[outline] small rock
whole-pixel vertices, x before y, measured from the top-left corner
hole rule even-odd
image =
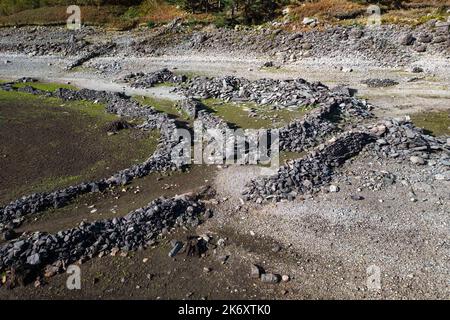
[[[290,276],[288,275],[283,275],[282,277],[282,281],[285,282],[291,281],[290,280]]]
[[[36,279],[34,283],[34,287],[37,288],[42,286],[42,281],[40,279]]]
[[[402,39],[401,37],[400,44],[407,46],[409,46],[411,45],[415,42],[416,38],[411,34],[409,34],[405,35]]]
[[[33,254],[27,258],[27,263],[31,265],[36,265],[40,264],[41,261],[40,256],[38,253],[35,253]]]
[[[206,274],[207,273],[211,272],[211,268],[205,267],[204,266],[203,270]]]
[[[357,201],[363,200],[364,198],[362,196],[358,195],[351,195],[351,199]]]
[[[340,70],[345,73],[349,73],[353,72],[353,69],[349,67],[344,67]]]
[[[276,253],[281,251],[282,249],[282,247],[278,244],[276,244],[272,249],[272,251]]]
[[[332,192],[339,192],[339,190],[340,190],[338,186],[334,185],[330,185],[329,189],[331,193]]]
[[[425,164],[425,160],[422,158],[418,156],[411,156],[410,159],[411,163],[421,165]]]
[[[260,278],[260,277],[263,272],[262,268],[260,266],[253,264],[252,263],[250,274],[251,278]]]
[[[419,53],[425,52],[427,48],[426,45],[422,44],[418,45],[414,48],[416,52],[421,52]]]
[[[316,24],[317,20],[313,18],[307,17],[305,17],[302,22],[305,25],[309,25],[314,26]]]
[[[173,257],[182,249],[183,245],[183,243],[179,241],[176,241],[173,245],[173,246],[168,255],[170,256],[168,257]]]
[[[116,256],[117,254],[120,250],[119,248],[115,247],[116,248],[112,248],[111,251],[110,255],[112,256]]]
[[[263,273],[260,278],[263,283],[273,283],[271,284],[278,283],[280,280],[280,276],[276,274],[268,273]]]

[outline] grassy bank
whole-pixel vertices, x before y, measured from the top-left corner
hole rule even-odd
[[[429,112],[419,113],[411,115],[411,119],[414,124],[419,127],[424,129],[427,133],[436,136],[440,136],[445,135],[450,136],[450,112],[446,111],[442,111],[440,112]]]
[[[156,131],[146,134],[136,129],[123,130],[114,135],[108,135],[104,127],[118,118],[114,115],[106,113],[103,105],[84,101],[65,102],[54,98],[45,98],[24,93],[0,91],[0,136],[9,138],[3,140],[0,146],[0,177],[2,182],[0,186],[0,205],[23,195],[35,192],[49,191],[77,183],[106,177],[135,163],[140,163],[149,157],[156,148],[159,135]]]

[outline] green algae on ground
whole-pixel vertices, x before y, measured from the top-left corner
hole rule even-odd
[[[156,98],[156,97],[141,96],[139,97],[135,97],[134,99],[144,105],[148,105],[156,109],[157,111],[168,114],[169,116],[183,120],[188,120],[189,116],[185,113],[180,110],[177,106],[177,102],[173,100],[167,99]]]
[[[67,84],[54,83],[42,82],[28,82],[26,83],[18,83],[13,85],[14,88],[22,88],[28,86],[30,86],[36,89],[46,91],[52,92],[56,90],[57,89],[62,88],[74,90],[78,89],[74,86]]]
[[[299,119],[311,109],[315,106],[294,108],[275,109],[270,106],[257,104],[252,102],[244,102],[240,103],[234,102],[226,102],[216,99],[206,99],[201,101],[218,116],[231,125],[237,127],[245,129],[279,128],[294,120]],[[249,110],[253,110],[256,115],[255,117],[249,117]]]
[[[286,161],[292,160],[296,160],[301,158],[305,156],[306,154],[306,152],[300,152],[284,151],[280,151],[279,157],[280,165],[284,165]]]
[[[436,111],[434,112],[428,112],[418,113],[411,115],[411,119],[414,124],[419,127],[424,129],[428,133],[435,136],[450,135],[450,111]]]
[[[158,145],[159,133],[155,131],[144,133],[137,129],[122,130],[113,135],[107,135],[105,128],[107,124],[117,119],[116,115],[106,113],[104,105],[85,101],[66,101],[18,92],[0,91],[0,136],[5,137],[0,145],[0,181],[0,204],[33,192],[51,191],[65,186],[106,177],[133,164],[142,162],[152,154]]]

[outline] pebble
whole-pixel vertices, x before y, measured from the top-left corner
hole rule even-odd
[[[205,273],[208,273],[212,271],[212,269],[208,267],[204,267],[203,270]]]
[[[421,157],[417,156],[411,156],[410,159],[411,163],[421,165],[425,164],[425,160]]]
[[[330,186],[329,188],[330,192],[335,192],[333,193],[338,192],[340,191],[338,190],[340,190],[338,186],[334,185],[330,185]]]
[[[281,251],[282,249],[282,247],[278,244],[276,244],[272,249],[273,252],[277,253]]]
[[[262,272],[262,268],[260,266],[253,264],[251,265],[250,276],[253,278],[260,278]]]
[[[183,245],[184,244],[180,241],[175,241],[172,248],[169,253],[169,257],[173,257],[182,249]]]
[[[270,283],[274,284],[280,282],[280,276],[276,274],[270,273],[263,273],[260,278],[262,283]]]

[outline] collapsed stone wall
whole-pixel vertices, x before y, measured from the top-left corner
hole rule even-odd
[[[71,70],[76,67],[80,66],[84,63],[94,58],[110,53],[115,46],[115,44],[113,43],[106,43],[108,44],[104,44],[96,45],[89,50],[74,61],[70,63],[66,66],[66,70]]]
[[[145,206],[129,213],[123,217],[95,221],[89,223],[83,222],[77,227],[52,234],[38,232],[9,242],[0,247],[0,272],[11,268],[41,270],[46,266],[47,275],[53,275],[63,270],[67,266],[80,260],[85,261],[97,256],[102,256],[115,251],[129,251],[150,246],[165,231],[177,226],[193,227],[199,224],[200,215],[206,211],[204,205],[194,195],[183,195],[168,199],[159,198]]]
[[[373,117],[370,112],[371,106],[364,101],[352,97],[348,88],[338,88],[331,90],[326,86],[318,82],[310,83],[303,79],[286,80],[261,79],[253,81],[243,78],[228,76],[215,78],[197,77],[190,80],[174,90],[183,93],[187,98],[181,104],[182,109],[190,115],[196,115],[203,108],[201,102],[195,98],[212,98],[237,101],[249,101],[260,104],[265,104],[281,108],[290,107],[298,108],[304,106],[316,105],[315,109],[310,112],[301,119],[294,121],[279,129],[280,145],[281,150],[300,152],[323,142],[326,137],[335,132],[345,123],[354,123],[359,120]],[[220,124],[212,122],[207,126],[212,127]],[[204,117],[207,118],[207,112],[204,112]]]
[[[364,146],[373,141],[374,137],[367,133],[363,132],[347,132],[324,146],[320,146],[306,157],[296,160],[289,164],[280,168],[275,175],[268,177],[260,177],[249,182],[243,192],[245,200],[259,203],[268,200],[278,201],[282,199],[287,199],[291,200],[300,194],[314,191],[319,187],[331,181],[334,170],[346,160],[358,154]]]
[[[440,179],[450,179],[450,142],[444,138],[430,136],[424,133],[422,129],[416,127],[406,118],[404,119],[389,119],[374,124],[360,125],[357,132],[346,132],[314,150],[305,157],[291,162],[279,169],[277,174],[267,177],[262,176],[249,182],[243,192],[245,200],[260,203],[267,200],[278,201],[285,198],[291,200],[298,195],[319,190],[321,186],[330,182],[338,166],[342,165],[344,161],[362,152],[367,153],[375,159],[396,159],[400,161],[407,161],[415,165],[427,165],[436,167],[436,172],[444,172],[436,177]]]
[[[0,226],[10,224],[17,226],[22,222],[25,215],[36,213],[52,207],[58,208],[63,206],[79,195],[91,192],[100,192],[108,188],[129,183],[133,179],[147,175],[152,172],[175,170],[182,168],[183,164],[172,161],[172,150],[179,142],[173,134],[177,128],[174,120],[150,107],[143,107],[138,103],[119,93],[106,92],[84,89],[78,91],[61,88],[51,92],[39,90],[29,86],[17,90],[33,94],[59,98],[66,101],[75,100],[84,100],[105,103],[107,111],[121,116],[138,117],[146,120],[139,127],[145,130],[160,129],[160,142],[156,151],[145,161],[120,171],[109,177],[95,181],[80,184],[52,192],[35,193],[16,200],[0,208]],[[14,90],[13,85],[17,82],[0,84],[2,90]],[[33,80],[27,78],[16,81],[19,82],[28,82]]]
[[[435,137],[425,134],[423,130],[414,126],[410,121],[408,117],[384,120],[372,125],[367,125],[367,130],[378,137],[375,144],[368,151],[375,157],[381,159],[391,158],[400,161],[409,161],[415,164],[421,165],[427,163],[430,165],[438,165],[450,167],[450,145],[449,140],[442,137]]]
[[[253,102],[258,104],[276,106],[281,108],[288,107],[296,107],[312,105],[320,102],[329,97],[330,93],[329,88],[319,82],[310,83],[305,80],[300,78],[292,80],[259,79],[254,81],[244,78],[240,78],[232,76],[210,78],[208,77],[195,77],[189,80],[183,85],[173,90],[179,92],[189,97],[197,97],[203,99],[213,98],[228,101],[246,101]]]
[[[150,73],[145,73],[141,72],[137,73],[132,73],[127,75],[122,79],[127,83],[129,83],[131,87],[136,88],[144,88],[144,89],[153,87],[158,84],[167,83],[179,84],[186,81],[187,77],[184,75],[177,75],[172,72],[166,68]]]
[[[352,125],[361,120],[371,118],[372,114],[370,112],[371,106],[362,101],[351,97],[343,98],[331,97],[324,102],[321,102],[319,107],[311,111],[300,120],[296,120],[279,129],[280,139],[280,149],[289,151],[298,152],[304,151],[321,143],[329,136],[334,133],[345,130],[346,126]]]

